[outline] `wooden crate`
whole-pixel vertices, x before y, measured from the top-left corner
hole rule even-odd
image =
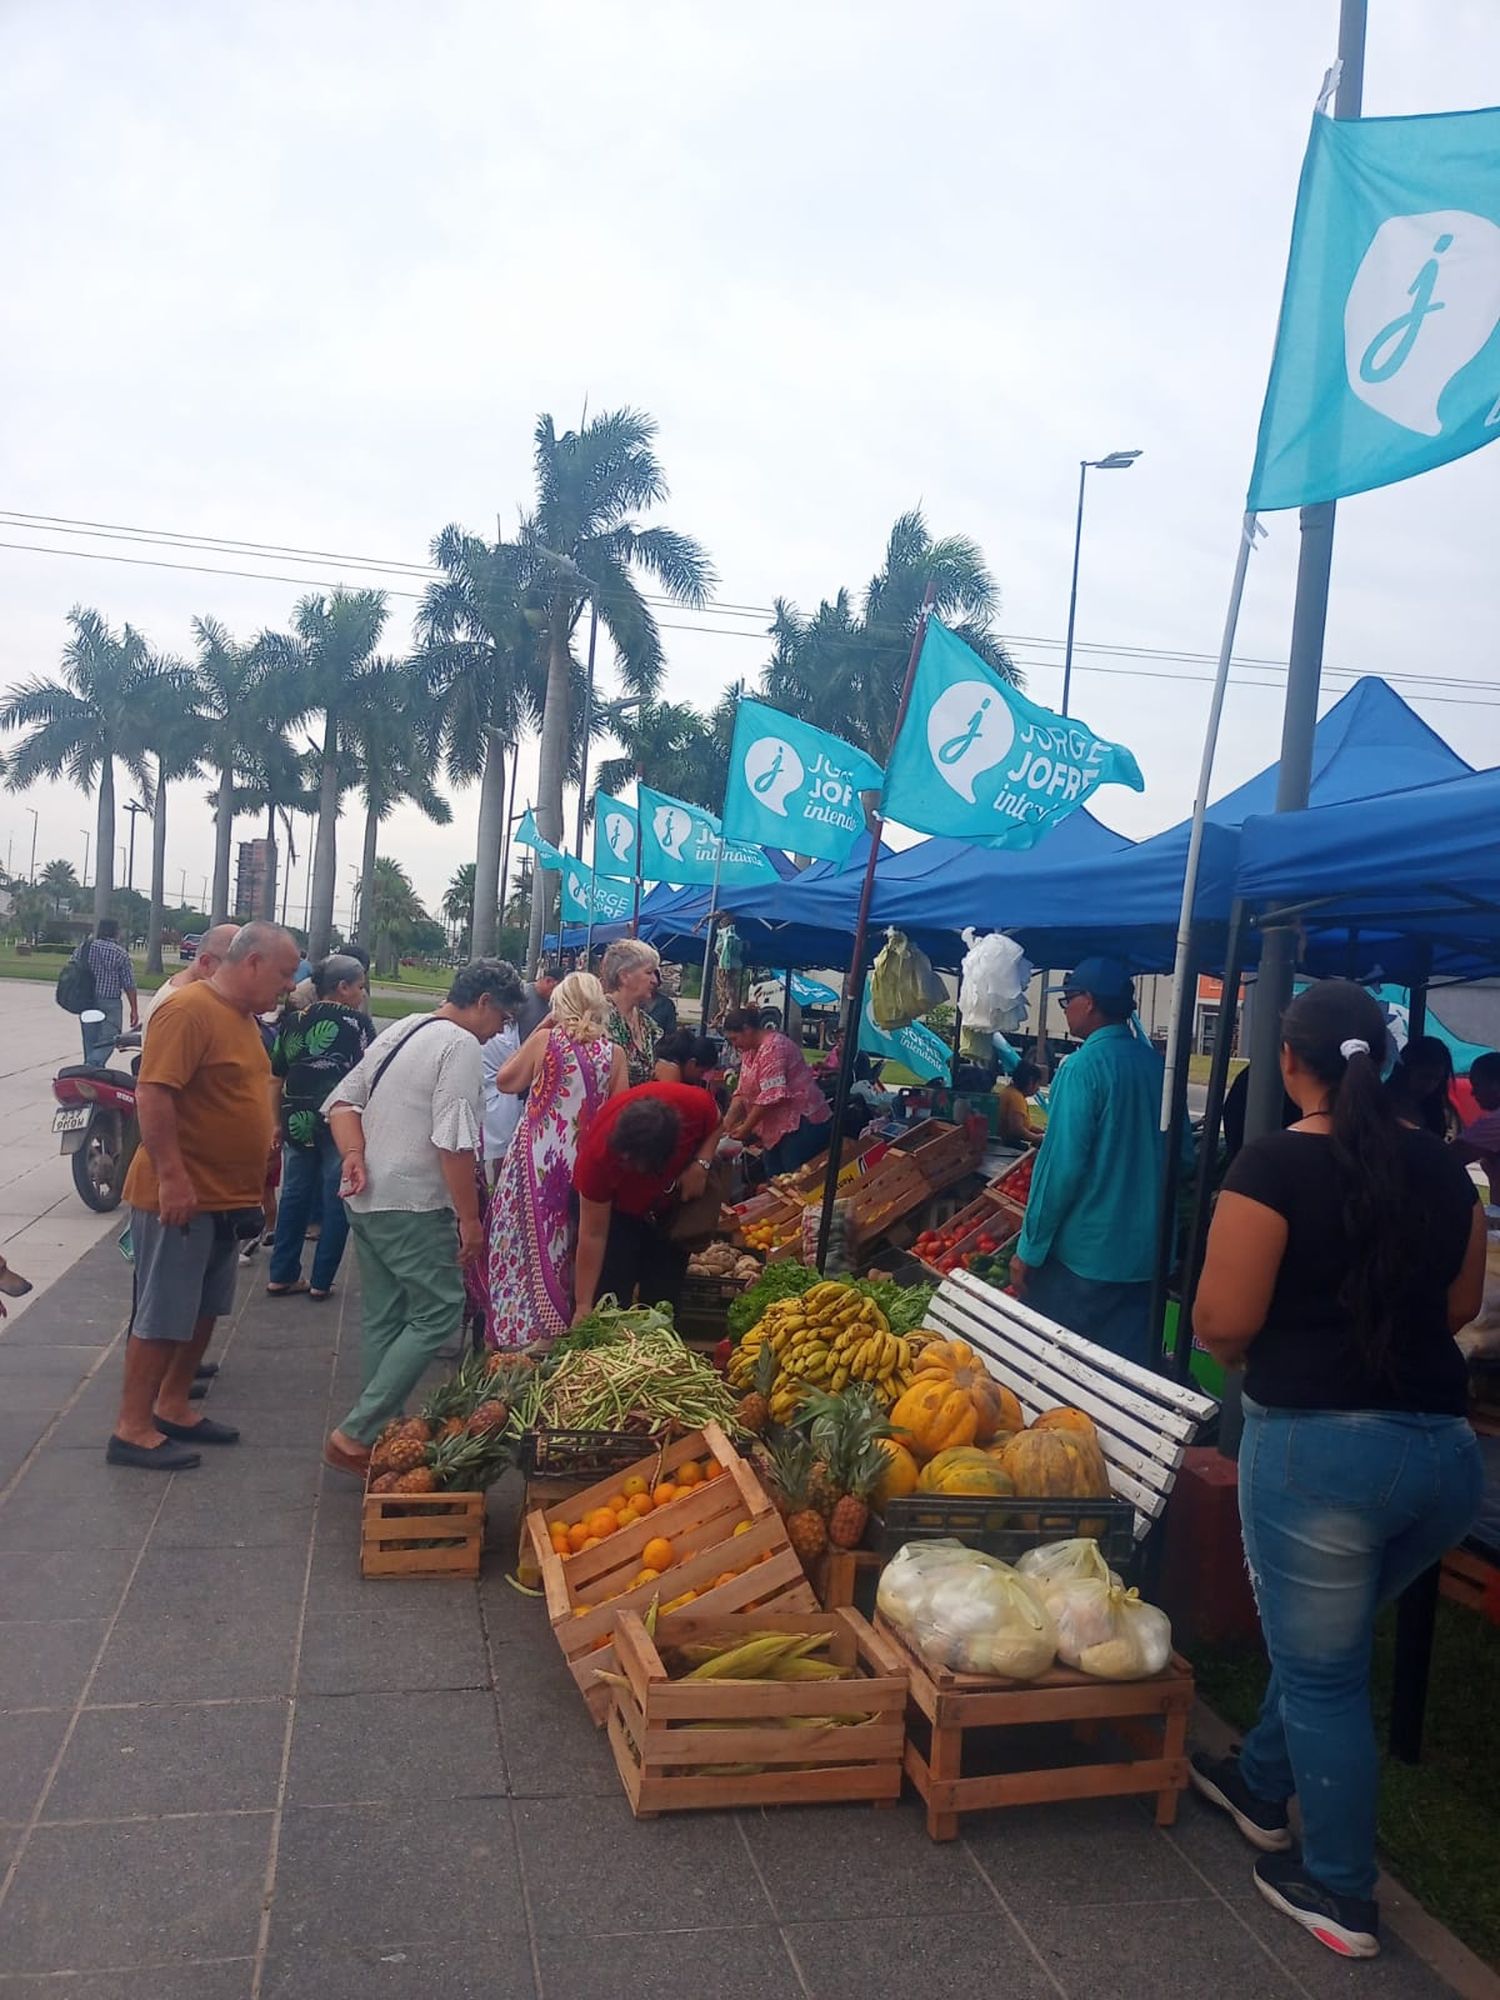
[[[940,1191],[975,1170],[983,1158],[987,1138],[982,1128],[970,1130],[968,1125],[928,1118],[894,1143],[894,1149],[919,1166],[932,1192]]]
[[[361,1577],[476,1577],[479,1573],[485,1523],[485,1492],[449,1492],[413,1496],[371,1493],[367,1479],[361,1518],[360,1569]]]
[[[613,1754],[635,1816],[648,1818],[662,1811],[863,1800],[890,1805],[900,1796],[907,1682],[903,1671],[888,1672],[867,1621],[850,1610],[715,1617],[698,1614],[696,1606],[661,1617],[653,1640],[638,1615],[626,1611],[617,1619],[615,1649],[625,1687],[611,1686],[608,1728]],[[730,1645],[771,1630],[829,1633],[828,1657],[859,1674],[855,1680],[792,1683],[729,1681],[695,1683],[668,1679],[659,1648],[699,1639]],[[773,1726],[775,1717],[869,1715],[872,1721],[815,1728]],[[735,1775],[693,1767],[749,1764],[774,1767]]]
[[[816,1610],[815,1599],[776,1510],[763,1487],[717,1426],[711,1425],[668,1448],[662,1458],[663,1477],[688,1460],[712,1455],[725,1468],[722,1476],[690,1489],[629,1528],[621,1528],[598,1547],[562,1560],[553,1549],[549,1530],[553,1521],[575,1522],[617,1490],[620,1474],[548,1508],[528,1511],[525,1523],[556,1638],[597,1723],[603,1723],[608,1709],[608,1686],[597,1679],[597,1669],[615,1670],[613,1636],[618,1615],[628,1608],[644,1612],[655,1599],[666,1603],[687,1589],[696,1590],[706,1615],[729,1614],[774,1601],[778,1608]],[[646,1543],[658,1535],[672,1541],[676,1560],[663,1578],[629,1589]],[[727,1572],[735,1573],[721,1585],[714,1580]]]
[[[988,1233],[1003,1245],[1017,1236],[1024,1219],[1024,1212],[1012,1202],[1002,1199],[987,1189],[943,1224],[943,1235],[958,1237],[951,1251],[944,1254],[956,1262],[977,1246],[978,1236]],[[946,1266],[923,1256],[918,1260],[939,1279],[946,1274]]]
[[[925,1203],[931,1197],[932,1187],[918,1164],[906,1155],[893,1152],[861,1183],[850,1200],[849,1244],[855,1248],[863,1248],[882,1235],[904,1216]]]
[[[971,1811],[1075,1799],[1155,1793],[1157,1825],[1174,1824],[1179,1795],[1188,1783],[1186,1733],[1194,1692],[1191,1667],[1176,1654],[1160,1675],[1134,1682],[1104,1682],[1059,1665],[1026,1684],[929,1667],[884,1619],[877,1617],[874,1637],[881,1662],[887,1672],[905,1671],[910,1685],[905,1770],[927,1806],[927,1831],[934,1841],[956,1838],[960,1814]],[[966,1731],[1062,1724],[1074,1738],[1092,1744],[1106,1761],[1054,1764],[1000,1774],[964,1774]]]
[[[1500,1566],[1473,1550],[1461,1546],[1450,1551],[1443,1559],[1440,1575],[1440,1594],[1465,1607],[1478,1612],[1494,1624],[1500,1625]]]
[[[811,1580],[824,1612],[856,1608],[856,1595],[862,1579],[876,1579],[886,1559],[879,1551],[867,1549],[840,1549],[829,1547],[813,1566]],[[867,1585],[873,1597],[873,1582]]]

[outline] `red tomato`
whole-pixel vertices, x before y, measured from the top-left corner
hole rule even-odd
[[[982,1253],[994,1253],[998,1248],[997,1239],[985,1233],[978,1238],[976,1247]]]

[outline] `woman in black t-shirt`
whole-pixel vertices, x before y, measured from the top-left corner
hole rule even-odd
[[[1359,986],[1328,980],[1305,989],[1284,1015],[1281,1066],[1286,1089],[1303,1114],[1298,1124],[1247,1145],[1229,1170],[1214,1218],[1193,1315],[1197,1339],[1226,1365],[1245,1364],[1245,1428],[1238,1469],[1242,1533],[1273,1673],[1261,1713],[1237,1760],[1193,1758],[1192,1781],[1263,1852],[1254,1872],[1262,1895],[1335,1951],[1362,1958],[1377,1952],[1375,1826],[1378,1768],[1368,1687],[1375,1614],[1470,1530],[1483,1488],[1477,1446],[1465,1418],[1466,1372],[1453,1336],[1482,1303],[1485,1220],[1467,1173],[1439,1139],[1401,1119],[1379,1076],[1386,1029],[1381,1006]],[[1304,1855],[1292,1854],[1286,1802],[1295,1791],[1302,1807]]]

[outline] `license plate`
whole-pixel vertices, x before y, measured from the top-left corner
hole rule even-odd
[[[90,1113],[88,1107],[81,1106],[60,1109],[55,1112],[52,1128],[54,1133],[68,1133],[82,1130],[86,1127]]]

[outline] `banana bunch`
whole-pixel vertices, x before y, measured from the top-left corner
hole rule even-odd
[[[809,1389],[822,1389],[837,1394],[856,1381],[874,1387],[888,1409],[909,1385],[914,1349],[905,1337],[893,1334],[877,1303],[848,1285],[826,1280],[798,1297],[778,1300],[746,1334],[729,1362],[730,1386],[747,1393],[755,1384],[760,1353],[768,1345],[777,1358],[769,1405],[770,1418],[781,1425],[789,1422]]]

